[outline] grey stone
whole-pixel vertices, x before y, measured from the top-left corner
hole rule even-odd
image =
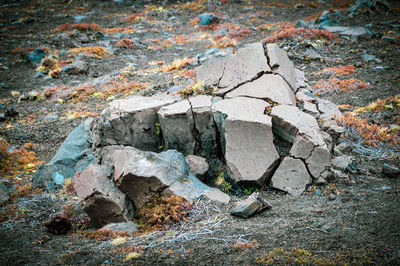
[[[209,169],[209,166],[206,160],[206,158],[194,155],[189,155],[185,157],[185,159],[189,167],[189,168],[194,175],[201,180],[203,180],[205,179],[205,175]]]
[[[334,142],[331,136],[331,135],[324,131],[321,131],[320,134],[321,134],[324,141],[328,150],[331,152],[333,151]]]
[[[340,154],[350,152],[352,151],[352,146],[351,146],[348,144],[344,142],[339,143],[337,146],[336,145],[334,149],[335,153],[339,153]]]
[[[131,221],[127,221],[129,222],[113,223],[111,223],[104,226],[100,229],[98,230],[105,231],[124,232],[132,233],[137,232],[139,231],[135,223]]]
[[[200,155],[208,158],[211,157],[215,157],[218,155],[217,134],[217,130],[216,125],[214,121],[213,116],[211,109],[213,98],[210,96],[203,95],[199,95],[194,97],[189,98],[195,123],[195,129],[198,135],[197,139],[199,147],[196,147],[195,152],[200,151]],[[216,101],[219,99],[215,99]]]
[[[75,174],[82,171],[87,168],[88,165],[95,163],[94,152],[90,149],[92,142],[90,134],[90,125],[93,119],[90,118],[83,122],[70,133],[58,150],[56,154],[49,163],[40,165],[37,171],[32,177],[32,184],[37,187],[40,186],[52,191],[62,188],[63,182],[56,182],[55,177],[60,177],[64,180],[68,178],[72,178]]]
[[[239,49],[236,54],[231,55],[227,59],[225,67],[222,77],[219,82],[218,86],[220,89],[214,94],[219,95],[223,95],[239,85],[252,80],[256,78],[263,73],[271,70],[268,65],[267,59],[265,55],[264,49],[261,43],[254,43]]]
[[[87,213],[90,218],[90,221],[92,225],[98,228],[110,223],[117,222],[126,222],[132,218],[134,210],[132,204],[126,196],[115,185],[109,177],[111,176],[111,171],[109,167],[100,165],[95,165],[93,164],[73,179],[75,189],[79,199],[83,205],[83,210]]]
[[[203,64],[196,68],[196,81],[199,82],[204,82],[205,87],[206,86],[217,86],[219,81],[223,75],[227,59],[227,57],[213,57],[207,62]]]
[[[281,76],[272,74],[266,74],[251,82],[242,85],[227,94],[226,97],[227,98],[241,97],[239,96],[268,100],[279,104],[296,105],[294,94],[289,86]]]
[[[330,32],[335,33],[341,33],[345,31],[349,30],[349,27],[341,26],[325,26],[324,29]]]
[[[311,175],[316,179],[326,170],[330,167],[331,163],[331,156],[329,151],[327,147],[326,146],[324,147],[318,146],[316,147],[315,147],[311,154],[311,156],[306,159],[306,163],[308,168]]]
[[[9,200],[11,195],[16,189],[16,188],[11,179],[7,178],[0,178],[0,205]]]
[[[289,157],[285,157],[272,177],[271,182],[271,186],[278,189],[288,192],[291,196],[299,196],[306,189],[307,185],[311,184],[312,180],[308,172],[306,167],[301,159],[296,159]]]
[[[268,208],[268,209],[272,207],[269,203],[260,199],[259,193],[254,193],[251,195],[246,199],[242,200],[236,204],[234,208],[231,212],[231,214],[245,219],[250,217]]]
[[[194,121],[190,103],[187,99],[186,99],[179,102],[169,105],[163,107],[157,112],[166,149],[175,149],[181,152],[186,155],[193,154],[195,146],[195,140],[193,135],[194,125]]]
[[[89,67],[88,63],[85,62],[81,60],[77,60],[72,63],[68,65],[63,67],[62,70],[68,74],[74,75],[81,74],[87,74]]]
[[[97,117],[92,126],[93,138],[93,148],[111,145],[129,145],[140,149],[154,151],[159,150],[161,136],[157,135],[157,123],[159,122],[157,112],[161,107],[172,104],[179,100],[179,97],[167,96],[164,95],[160,96],[147,97],[139,96],[132,96],[128,98],[114,101]]]
[[[225,204],[228,204],[230,201],[230,197],[229,195],[218,190],[208,190],[203,193],[203,196],[207,198],[213,202]]]
[[[372,32],[362,27],[358,26],[354,26],[350,27],[344,31],[340,32],[340,35],[348,36],[355,39],[371,39],[373,36]]]
[[[331,163],[334,168],[339,170],[344,171],[351,162],[352,164],[352,158],[349,156],[344,155],[336,157],[331,160]]]
[[[280,74],[285,80],[289,85],[294,92],[296,92],[297,86],[297,77],[294,66],[284,50],[280,49],[278,45],[274,43],[269,43],[266,47],[266,53],[269,59],[269,65],[273,72]]]
[[[193,175],[188,166],[183,155],[175,150],[170,150],[158,154],[153,152],[141,151],[132,147],[126,146],[108,146],[103,148],[101,152],[102,164],[105,164],[114,166],[114,181],[117,185],[133,202],[136,208],[139,209],[152,199],[156,194],[160,193],[167,196],[174,195],[183,196],[187,201],[191,203],[196,199],[202,196],[208,191],[217,191],[217,189],[211,188],[204,184]]]
[[[337,105],[328,100],[320,99],[318,99],[318,109],[321,113],[320,117],[325,121],[330,119],[339,118],[342,114]]]
[[[307,159],[311,154],[314,148],[314,144],[309,140],[307,136],[298,134],[290,150],[290,155],[295,158]]]
[[[313,49],[309,48],[304,52],[304,56],[312,60],[318,60],[322,58],[321,55],[320,55]]]
[[[332,182],[335,178],[335,174],[332,169],[328,169],[321,173],[321,174],[315,182],[316,185],[324,185],[328,183],[328,182]]]
[[[316,100],[316,96],[312,93],[306,89],[302,88],[301,87],[297,93],[296,92],[296,97],[297,101],[302,102],[314,102]]]
[[[300,110],[315,117],[316,118],[318,118],[320,114],[315,104],[312,103],[307,101],[302,101],[304,102],[300,102],[299,105]]]
[[[382,166],[382,171],[383,175],[387,177],[394,178],[400,177],[400,169],[397,167],[389,165],[385,163]]]
[[[324,122],[322,126],[322,130],[328,133],[332,138],[335,144],[343,132],[345,131],[343,127],[339,126],[335,120],[331,119],[329,119]]]
[[[273,143],[273,139],[271,118],[263,113],[268,104],[262,100],[238,97],[218,102],[212,106],[214,117],[220,130],[221,140],[227,166],[228,173],[230,177],[237,182],[252,182],[262,186],[266,179],[271,176],[278,160],[279,156]]]
[[[296,77],[297,81],[297,84],[296,91],[301,88],[305,88],[307,86],[308,82],[308,81],[305,76],[304,72],[300,70],[295,68]]]

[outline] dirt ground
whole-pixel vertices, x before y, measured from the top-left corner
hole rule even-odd
[[[318,15],[329,8],[340,9],[344,15],[339,22],[344,26],[367,26],[380,36],[370,39],[348,40],[340,38],[328,43],[314,39],[281,39],[278,44],[287,51],[295,66],[305,72],[311,86],[328,77],[320,72],[324,69],[347,65],[356,65],[356,72],[342,79],[354,78],[366,82],[368,88],[320,93],[321,97],[328,99],[350,111],[380,99],[400,95],[400,48],[398,44],[381,41],[380,35],[395,36],[399,41],[400,5],[397,1],[389,1],[390,10],[379,9],[372,13],[364,12],[351,18],[345,13],[346,4],[355,1],[230,1],[223,3],[214,0],[189,2],[169,1],[49,1],[10,1],[0,3],[0,108],[14,108],[19,114],[0,123],[0,137],[5,138],[10,146],[18,148],[29,142],[34,142],[36,155],[45,162],[50,160],[69,133],[88,116],[96,116],[106,107],[110,100],[126,96],[117,89],[130,82],[138,82],[146,88],[137,91],[133,85],[128,92],[149,95],[166,90],[174,86],[187,86],[193,82],[190,70],[195,67],[192,63],[163,71],[161,67],[171,65],[176,59],[193,58],[213,47],[224,48],[224,42],[234,41],[234,49],[266,39],[283,24]],[[399,167],[399,146],[382,143],[372,147],[348,135],[339,140],[350,145],[353,149],[345,153],[353,157],[353,169],[334,182],[323,187],[311,186],[298,198],[268,188],[263,192],[273,208],[248,219],[241,219],[228,214],[235,202],[247,195],[232,195],[233,201],[227,206],[218,206],[201,201],[188,221],[173,227],[169,230],[139,237],[128,237],[125,243],[117,246],[111,237],[98,240],[78,230],[77,225],[66,237],[49,234],[44,223],[67,204],[76,204],[76,197],[63,195],[35,194],[15,198],[1,207],[0,240],[0,265],[32,264],[137,264],[158,265],[175,264],[218,265],[271,263],[276,264],[367,264],[396,265],[400,262],[400,178],[386,178],[381,171],[383,162]],[[88,72],[79,74],[54,73],[54,77],[44,74],[37,78],[38,66],[28,61],[27,55],[40,46],[49,55],[55,55],[60,63],[79,58],[89,64]],[[113,83],[102,84],[84,98],[75,97],[85,93],[83,89],[73,96],[52,101],[39,95],[44,89],[65,86],[73,88],[114,78]],[[387,106],[382,111],[363,114],[369,123],[398,128],[400,104]],[[96,23],[107,38],[94,31],[55,32],[56,27],[64,23]],[[81,54],[71,57],[66,52],[74,47],[104,46],[109,53],[93,57]],[[197,17],[210,11],[219,16],[221,28],[198,28]],[[303,54],[311,46],[321,55],[321,59],[313,60]],[[29,183],[30,173],[19,173],[14,178],[20,182]],[[131,48],[120,48],[118,42],[126,38],[134,40]],[[36,90],[36,99],[21,100],[20,96]],[[362,58],[363,54],[374,55],[380,60],[365,62]],[[230,38],[216,38],[227,30],[233,33]],[[109,86],[112,90],[110,94],[105,91]]]

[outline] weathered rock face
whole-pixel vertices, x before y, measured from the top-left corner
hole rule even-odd
[[[217,86],[224,72],[225,64],[226,66],[227,57],[219,57],[217,58],[213,58],[206,64],[200,65],[196,70],[196,80],[199,82],[204,82],[204,85],[209,86]]]
[[[281,163],[271,179],[271,186],[278,189],[285,191],[294,196],[298,196],[306,189],[307,185],[311,184],[312,180],[302,160],[289,157],[286,157]]]
[[[54,157],[52,158],[50,162],[42,165],[38,168],[37,172],[33,175],[32,180],[33,185],[43,187],[52,191],[62,187],[65,179],[73,177],[75,173],[83,171],[90,164],[95,163],[95,159],[93,151],[91,149],[90,125],[93,119],[91,118],[85,121],[71,132],[61,146]]]
[[[192,114],[191,106],[189,100],[184,100],[174,104],[163,107],[157,112],[163,134],[162,133],[166,150],[167,149],[175,149],[180,151],[186,155],[193,154],[195,146],[195,140],[193,135],[194,125],[193,112]]]
[[[266,102],[261,100],[255,99],[237,97],[232,99],[224,100],[217,103],[212,106],[215,119],[220,130],[221,134],[221,140],[228,172],[231,178],[237,182],[263,184],[266,179],[271,176],[276,166],[279,156],[273,143],[272,125],[271,118],[263,114],[266,107],[270,105]]]
[[[136,208],[139,209],[157,194],[171,195],[171,194],[183,196],[187,201],[191,202],[201,196],[207,191],[218,191],[209,187],[199,181],[190,170],[182,154],[174,150],[169,150],[165,152],[159,153],[141,151],[132,147],[126,146],[107,146],[102,151],[102,164],[111,165],[114,167],[114,181],[120,190],[124,192],[133,202]]]
[[[129,145],[139,149],[155,151],[159,150],[160,141],[156,126],[159,122],[157,112],[161,107],[175,103],[180,98],[176,97],[166,96],[151,97],[133,96],[128,98],[112,102],[107,109],[105,109],[92,125],[93,143],[93,147],[100,147],[110,145]]]
[[[132,218],[134,209],[132,204],[125,194],[120,191],[110,179],[111,172],[111,168],[105,166],[92,164],[79,175],[75,176],[73,180],[75,189],[79,199],[83,204],[83,208],[90,218],[91,224],[96,227],[101,227],[109,223],[116,222],[126,222]]]
[[[265,74],[259,78],[249,83],[244,84],[232,91],[227,94],[226,97],[227,99],[241,96],[246,97],[268,100],[279,104],[296,105],[295,97],[289,85],[285,82],[281,76],[272,74]]]

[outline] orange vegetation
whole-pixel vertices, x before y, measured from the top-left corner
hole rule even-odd
[[[107,28],[104,28],[100,29],[101,32],[106,33],[132,33],[136,32],[136,30],[134,26],[127,26],[123,27]]]
[[[170,65],[165,65],[160,68],[161,71],[164,72],[169,72],[174,70],[178,70],[191,63],[192,61],[191,59],[185,58],[183,59],[178,59],[174,60],[172,64]]]
[[[325,73],[331,71],[335,73],[335,75],[339,76],[350,75],[356,73],[357,71],[354,65],[346,65],[344,66],[328,68],[323,69],[322,72]]]
[[[356,89],[363,89],[372,88],[368,84],[361,80],[355,79],[348,79],[340,80],[335,78],[331,78],[327,80],[321,80],[316,83],[313,87],[316,91],[316,94],[319,95],[322,93],[331,91],[348,92],[346,91],[352,92]]]
[[[93,24],[81,23],[71,24],[67,23],[59,26],[53,31],[56,32],[69,32],[75,29],[76,29],[82,32],[93,31],[98,31],[100,28],[98,24]]]
[[[80,47],[74,48],[69,50],[68,53],[75,55],[81,53],[83,53],[88,56],[97,58],[99,59],[104,57],[109,56],[109,52],[102,47],[100,46],[91,46],[87,47]]]
[[[126,17],[124,21],[127,22],[134,23],[138,21],[138,20],[142,20],[146,19],[142,16],[146,14],[144,13],[136,13],[131,15],[127,17]]]
[[[133,40],[125,38],[123,39],[122,39],[117,42],[117,46],[120,48],[123,48],[130,49],[134,48],[135,44]]]
[[[272,33],[271,36],[266,38],[265,42],[269,43],[276,42],[283,39],[294,38],[298,38],[299,42],[300,41],[304,39],[317,39],[322,38],[326,39],[326,41],[332,40],[336,41],[337,40],[337,36],[329,31],[312,29],[298,28],[291,27],[289,28],[284,28]]]
[[[346,113],[338,119],[341,123],[353,128],[364,140],[365,144],[369,145],[373,147],[377,147],[378,142],[383,142],[387,143],[391,145],[400,145],[399,133],[400,129],[399,127],[397,130],[392,130],[388,127],[380,125],[368,123],[367,119],[362,119],[358,117],[355,113]]]
[[[379,99],[372,103],[364,107],[358,108],[358,109],[354,111],[358,113],[369,112],[378,112],[382,111],[386,109],[392,109],[397,106],[397,107],[400,106],[400,95],[395,95],[397,96],[391,96],[385,99]]]
[[[152,201],[147,204],[142,208],[138,212],[138,220],[141,231],[146,232],[167,229],[169,228],[171,224],[176,223],[181,221],[185,221],[189,214],[192,207],[190,203],[185,200],[182,196],[178,196],[172,195],[171,197],[159,196],[154,197]]]
[[[123,237],[131,236],[131,233],[127,232],[120,231],[102,230],[96,230],[92,231],[86,230],[79,230],[75,232],[77,233],[72,235],[77,236],[84,236],[88,238],[92,238],[97,240],[98,241],[103,241],[108,240],[112,238]]]

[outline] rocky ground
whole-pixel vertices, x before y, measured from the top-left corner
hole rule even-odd
[[[120,264],[125,263],[162,264],[249,264],[264,263],[287,264],[345,264],[397,264],[400,259],[399,178],[387,178],[383,165],[399,166],[400,77],[399,70],[399,3],[395,1],[379,1],[373,6],[353,5],[355,1],[204,1],[186,2],[166,1],[162,3],[141,1],[3,1],[0,8],[0,66],[1,174],[16,185],[16,191],[0,208],[1,264]],[[323,187],[310,186],[302,196],[296,198],[268,188],[264,193],[272,208],[244,221],[229,214],[235,202],[248,195],[232,195],[233,202],[226,206],[217,206],[201,200],[187,221],[164,231],[115,241],[112,237],[88,230],[75,219],[73,231],[63,237],[50,234],[44,224],[54,214],[76,203],[76,199],[66,190],[57,194],[41,193],[30,186],[30,179],[40,161],[49,161],[70,132],[87,117],[98,115],[110,101],[131,94],[150,95],[168,90],[172,93],[187,88],[186,93],[193,87],[194,67],[209,51],[220,52],[230,48],[237,49],[246,44],[265,40],[275,41],[286,51],[296,67],[304,71],[316,94],[337,104],[347,115],[342,118],[346,131],[340,140],[344,148],[335,152],[350,155],[354,161],[342,177]],[[312,23],[315,19],[315,24],[360,26],[369,31],[355,33],[316,31]],[[220,17],[218,24],[200,28],[200,15],[205,13]],[[18,164],[6,169],[5,154],[19,155]],[[311,30],[298,30],[296,23]],[[330,9],[334,10],[328,14],[321,13]]]

